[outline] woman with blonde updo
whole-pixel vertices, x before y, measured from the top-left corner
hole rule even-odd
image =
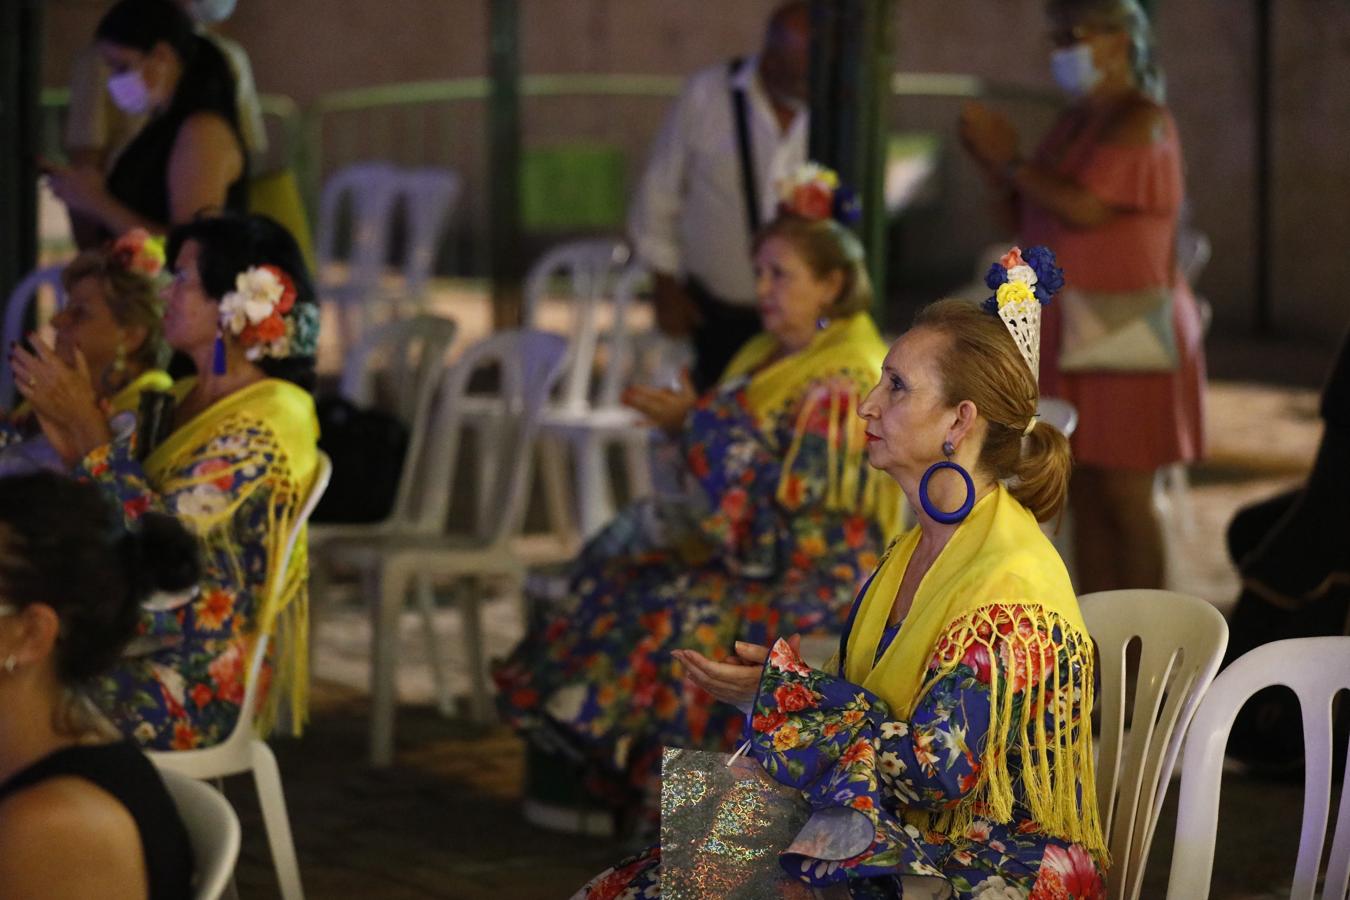
[[[895,528],[900,510],[899,491],[866,468],[863,427],[855,412],[886,350],[868,311],[872,300],[861,247],[853,233],[830,217],[832,186],[808,179],[802,194],[817,202],[813,211],[787,209],[759,234],[754,244],[758,307],[765,330],[740,349],[714,389],[698,398],[687,383],[679,390],[635,388],[627,400],[681,443],[688,490],[682,498],[643,501],[628,508],[584,548],[572,571],[570,594],[496,672],[504,716],[538,746],[564,747],[589,773],[593,792],[628,813],[655,799],[661,745],[727,748],[738,738],[741,723],[734,711],[715,709],[706,693],[688,688],[670,654],[677,648],[695,648],[714,659],[727,655],[737,640],[764,643],[782,632],[839,633],[851,599]]]
[[[738,659],[720,663],[688,649],[675,652],[700,687],[748,712],[750,752],[773,779],[804,792],[814,812],[797,842],[777,850],[786,873],[815,887],[846,882],[854,898],[909,896],[910,888],[947,886],[955,898],[1099,898],[1106,850],[1095,802],[1090,714],[1093,684],[1093,650],[1064,565],[1037,523],[1055,517],[1064,501],[1070,465],[1067,441],[1057,430],[1036,423],[1037,387],[1030,365],[999,315],[951,299],[927,307],[887,354],[879,382],[861,404],[870,464],[896,481],[918,513],[918,524],[891,547],[854,605],[836,659],[819,671],[804,664],[791,640],[768,646],[737,645]],[[649,852],[592,882],[593,896],[616,896],[619,882],[637,886],[632,896],[648,896],[659,875],[659,852]]]

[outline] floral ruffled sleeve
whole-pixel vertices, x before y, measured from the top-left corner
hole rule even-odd
[[[719,556],[746,575],[779,571],[785,562],[789,518],[828,507],[859,511],[866,472],[865,463],[849,442],[862,443],[855,413],[859,391],[853,379],[842,376],[804,384],[801,395],[767,422],[757,421],[746,405],[744,384],[727,386],[707,396],[691,414],[684,431],[683,448],[687,467],[708,500],[709,511],[700,524],[703,534],[718,546]]]
[[[947,837],[912,825],[903,814],[907,809],[936,815],[956,809],[980,782],[981,758],[990,727],[990,652],[974,647],[953,670],[939,677],[936,654],[926,677],[927,688],[908,719],[897,719],[881,698],[846,679],[807,667],[783,640],[773,647],[764,671],[748,729],[754,754],[773,778],[800,790],[833,834],[833,850],[810,849],[811,839],[799,839],[784,857],[784,866],[801,865],[804,872],[819,864],[824,882],[844,877],[871,877],[903,873],[922,876],[938,875]],[[998,643],[997,667],[1002,678],[1012,673],[1016,704],[1020,704],[1028,671],[1047,671]],[[853,821],[852,833],[859,838],[841,849],[850,813],[860,813],[867,821]]]

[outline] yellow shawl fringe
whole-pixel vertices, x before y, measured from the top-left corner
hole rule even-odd
[[[828,404],[826,509],[860,513],[876,521],[887,538],[897,534],[903,518],[903,497],[894,481],[870,468],[862,477],[866,449],[865,424],[857,415],[857,406],[878,380],[887,348],[870,316],[862,313],[836,320],[816,334],[810,345],[797,353],[769,362],[778,347],[777,339],[765,332],[755,336],[734,356],[722,377],[722,381],[751,376],[746,391],[747,405],[765,433],[769,433],[776,418],[801,397],[808,385],[818,385],[807,396],[797,415],[792,441],[785,456],[776,496],[781,503],[789,497],[791,476],[808,426],[822,404]]]
[[[989,659],[990,719],[984,745],[968,748],[980,765],[976,786],[951,808],[936,812],[909,808],[903,814],[911,824],[955,837],[965,834],[976,815],[1006,824],[1011,819],[1015,798],[1008,758],[1018,756],[1026,808],[1045,833],[1082,845],[1105,866],[1108,854],[1096,802],[1093,747],[1089,717],[1093,702],[1093,648],[1062,561],[1031,515],[1001,486],[978,502],[920,582],[909,614],[883,656],[872,665],[906,568],[920,537],[918,527],[908,532],[889,550],[865,595],[848,640],[844,675],[884,699],[895,717],[906,721],[932,685],[953,671],[971,649],[984,649]],[[1058,657],[1062,652],[1081,673],[1080,721],[1070,722],[1074,685],[1062,682]],[[1023,697],[1020,711],[1013,712],[1017,693]],[[1026,682],[1024,686],[1008,683],[1009,675]],[[1047,726],[1047,714],[1053,702],[1055,714]],[[924,680],[931,662],[936,673]]]
[[[310,394],[291,383],[275,379],[265,379],[221,399],[174,432],[147,458],[144,468],[151,482],[160,493],[180,492],[215,481],[230,472],[216,470],[193,474],[194,463],[211,452],[207,446],[218,437],[249,442],[245,452],[233,454],[241,460],[236,467],[256,466],[263,453],[271,456],[267,474],[255,486],[269,492],[265,530],[268,570],[257,595],[255,632],[245,635],[245,659],[249,659],[259,635],[269,635],[273,675],[267,695],[260,699],[256,728],[265,736],[279,720],[282,701],[287,703],[284,719],[298,735],[306,719],[308,703],[308,575],[307,542],[303,533],[297,541],[282,584],[278,584],[286,541],[303,505],[317,467],[318,421]],[[228,503],[188,522],[208,554],[229,560],[233,584],[249,584],[233,529],[234,516],[248,495],[231,496]],[[175,398],[180,402],[190,391],[196,378],[185,378],[172,385]]]

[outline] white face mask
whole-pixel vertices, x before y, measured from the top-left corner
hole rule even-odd
[[[130,115],[142,115],[150,109],[150,94],[143,77],[138,70],[132,69],[112,76],[108,79],[108,90],[114,104],[121,110]]]
[[[1080,97],[1089,93],[1101,79],[1103,73],[1095,66],[1091,47],[1085,42],[1080,41],[1068,47],[1057,49],[1051,53],[1051,69],[1054,80],[1063,91],[1074,97]]]
[[[233,13],[236,5],[236,0],[189,0],[185,10],[192,20],[200,25],[207,26],[224,21]]]

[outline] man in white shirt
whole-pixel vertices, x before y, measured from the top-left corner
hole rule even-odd
[[[751,250],[753,233],[776,214],[775,184],[805,162],[807,154],[810,27],[809,3],[800,0],[780,6],[770,18],[760,55],[711,67],[690,77],[656,139],[629,216],[628,228],[638,256],[654,273],[658,328],[673,336],[692,336],[695,349],[694,386],[701,391],[713,385],[743,341],[759,331]]]

